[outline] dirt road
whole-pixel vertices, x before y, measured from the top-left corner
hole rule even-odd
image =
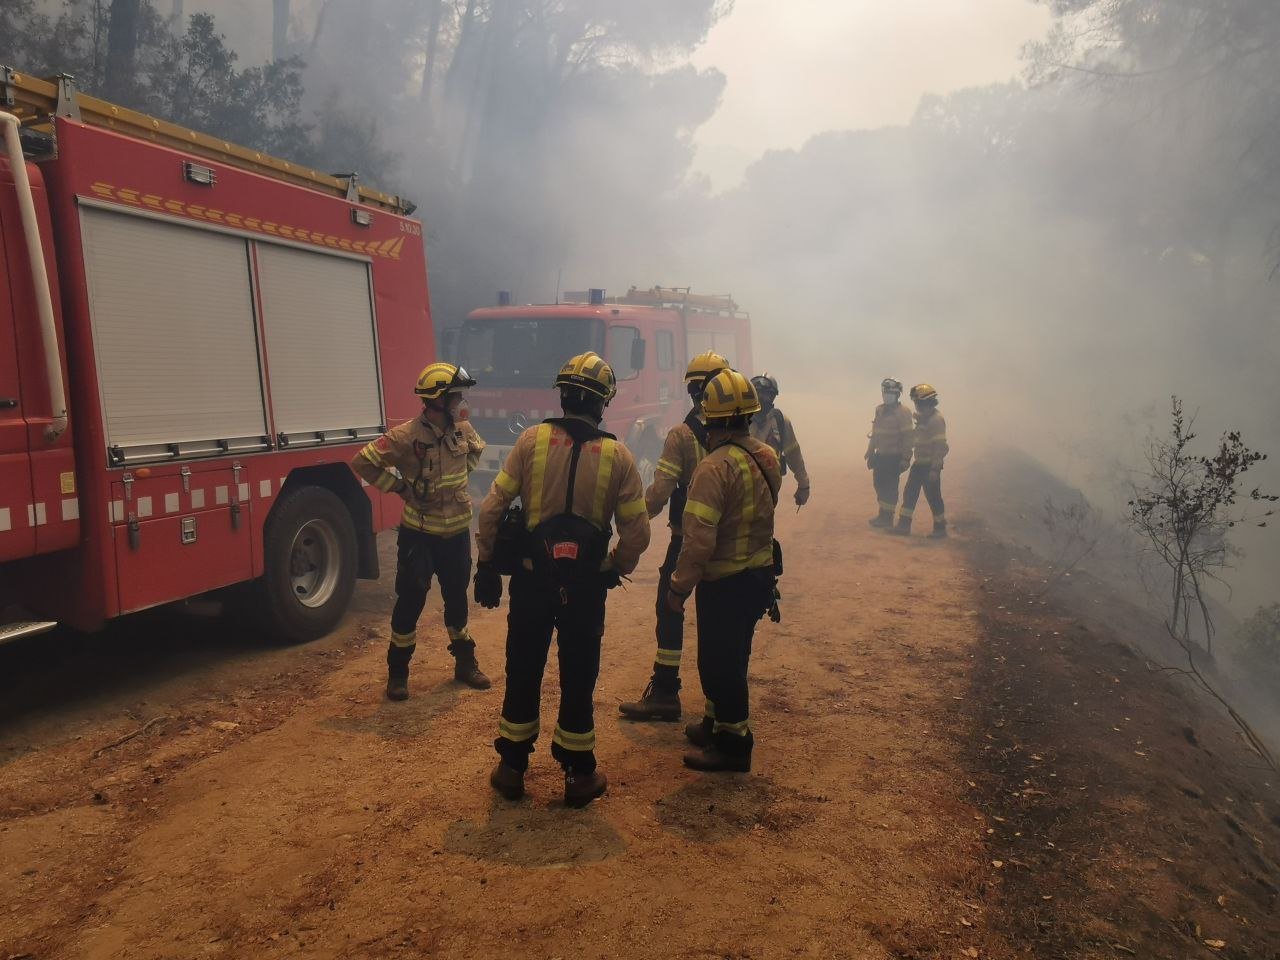
[[[294,650],[269,649],[214,622],[168,613],[128,621],[101,638],[61,638],[0,651],[0,958],[334,957],[961,957],[1026,955],[1038,929],[1009,923],[1009,911],[1046,910],[1054,894],[1032,890],[993,844],[1016,842],[991,801],[1009,790],[1007,765],[989,765],[979,745],[993,722],[984,688],[1004,683],[990,644],[1010,640],[991,625],[997,604],[964,534],[946,543],[889,538],[866,527],[871,491],[851,498],[815,482],[816,498],[800,515],[787,508],[779,534],[788,548],[783,623],[761,625],[753,659],[754,771],[748,775],[698,775],[681,766],[681,725],[633,725],[617,719],[616,704],[641,692],[651,665],[653,591],[665,536],[660,530],[630,589],[612,594],[596,705],[600,763],[612,783],[608,795],[582,812],[563,808],[559,772],[541,742],[520,804],[497,800],[486,784],[500,701],[504,611],[474,615],[482,665],[497,679],[494,690],[474,693],[452,683],[443,640],[421,642],[406,704],[382,699],[390,578],[361,586],[352,615],[334,636]],[[683,701],[689,716],[702,708],[692,651],[686,650]],[[1265,890],[1256,904],[1235,909],[1256,918],[1247,936],[1267,936]],[[438,596],[433,593],[423,625],[439,623]],[[554,716],[554,691],[548,683],[542,716]]]

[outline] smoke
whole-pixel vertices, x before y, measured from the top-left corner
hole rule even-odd
[[[687,285],[706,293],[729,293],[754,315],[757,357],[801,406],[836,412],[800,432],[855,462],[883,375],[938,386],[958,451],[1010,444],[1029,451],[1117,515],[1149,432],[1164,432],[1169,395],[1178,394],[1198,417],[1207,450],[1222,429],[1239,429],[1251,445],[1280,456],[1280,337],[1276,333],[1280,205],[1280,8],[1270,0],[1198,0],[1153,6],[1141,0],[1055,0],[1052,28],[1024,52],[1024,75],[1004,83],[926,95],[909,122],[883,128],[818,132],[798,149],[762,153],[739,185],[720,193],[692,171],[695,134],[716,112],[727,80],[712,64],[695,69],[691,57],[733,5],[720,0],[296,0],[155,0],[144,44],[206,12],[243,68],[292,57],[302,86],[294,120],[309,131],[306,149],[331,169],[372,173],[378,186],[416,198],[427,232],[434,323],[446,328],[505,288],[520,302],[549,301],[559,288]],[[49,65],[60,44],[58,13],[74,12],[87,68],[97,69],[111,3],[6,0],[0,7],[0,53]],[[1271,529],[1235,533],[1243,553],[1228,602],[1240,616],[1275,599],[1280,544]],[[1275,459],[1256,471],[1258,486],[1280,489]],[[864,484],[857,473],[816,482]],[[760,36],[761,57],[778,37]]]

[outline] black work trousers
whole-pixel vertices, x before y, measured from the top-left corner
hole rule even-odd
[[[535,573],[521,571],[511,576],[506,651],[506,688],[495,748],[509,767],[525,772],[539,732],[539,706],[542,681],[553,632],[558,646],[560,705],[550,753],[568,770],[587,774],[596,768],[593,696],[599,669],[607,590],[603,583],[570,589],[564,593]]]
[[[667,603],[670,581],[675,569],[683,539],[673,531],[665,557],[660,567],[655,608],[657,651],[655,658],[653,678],[655,687],[664,691],[678,692],[680,688],[679,672],[684,638],[684,616],[671,610]]]
[[[468,621],[468,603],[467,592],[472,566],[470,533],[466,530],[451,536],[443,537],[401,526],[398,532],[397,570],[395,583],[396,599],[391,620],[394,644],[403,645],[413,644],[417,622],[424,608],[432,577],[438,578],[443,601],[445,625],[452,635],[465,629]]]
[[[898,454],[878,454],[873,454],[871,462],[873,482],[881,515],[893,516],[898,504],[902,457]]]
[[[931,473],[931,467],[926,464],[913,464],[909,471],[903,493],[902,504],[899,516],[900,522],[911,520],[922,489],[929,505],[936,525],[945,525],[945,511],[941,488],[940,472],[935,475]]]
[[[771,568],[744,571],[718,580],[700,582],[696,588],[695,597],[698,638],[698,667],[715,745],[727,754],[750,756],[754,741],[749,722],[748,670],[755,627],[773,601],[774,576]]]

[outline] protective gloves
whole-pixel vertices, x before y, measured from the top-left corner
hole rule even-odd
[[[493,569],[490,562],[486,561],[477,564],[474,580],[474,599],[477,604],[488,609],[498,608],[502,597],[503,589],[501,576]]]
[[[668,589],[666,597],[666,603],[668,608],[671,612],[683,615],[685,603],[688,596],[679,594],[673,590]]]

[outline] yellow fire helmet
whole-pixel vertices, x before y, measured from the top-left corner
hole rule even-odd
[[[419,376],[415,390],[416,395],[425,400],[436,400],[451,392],[456,392],[475,385],[476,381],[461,367],[445,362],[436,362],[426,367]]]
[[[755,388],[747,377],[735,370],[727,369],[717,374],[707,383],[702,400],[702,410],[708,421],[753,414],[761,410],[761,405]]]
[[[723,370],[728,368],[729,364],[725,357],[709,349],[693,358],[688,365],[684,379],[686,384],[693,383],[699,381],[703,382]]]
[[[616,380],[612,367],[603,359],[593,352],[586,352],[572,358],[564,364],[555,380],[554,386],[558,388],[569,387],[577,387],[604,399],[607,404],[617,393]]]
[[[912,387],[910,393],[910,398],[914,401],[921,402],[937,400],[938,396],[937,390],[931,385],[927,383],[921,383]]]

